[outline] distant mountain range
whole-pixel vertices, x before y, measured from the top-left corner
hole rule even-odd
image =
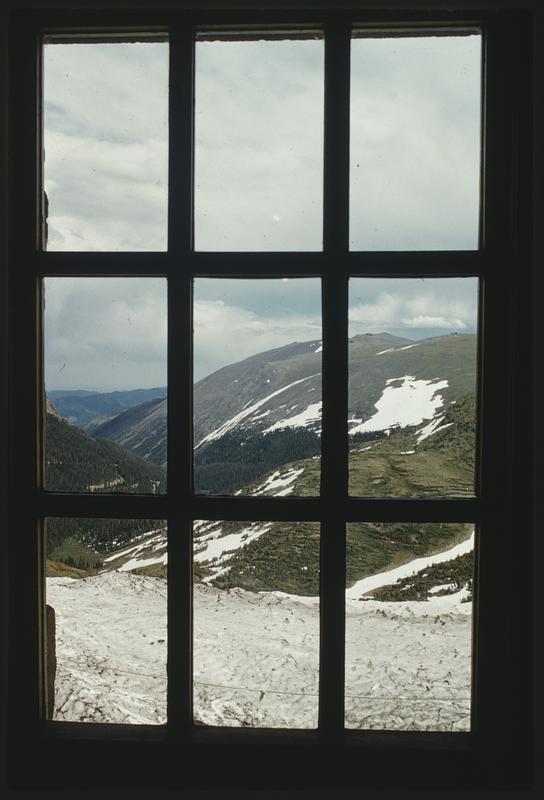
[[[47,396],[54,404],[59,413],[70,422],[83,430],[91,431],[99,425],[116,416],[128,408],[135,406],[153,398],[166,397],[167,391],[165,386],[147,389],[139,389],[101,393],[82,390],[69,391],[65,390],[56,390],[48,391]]]

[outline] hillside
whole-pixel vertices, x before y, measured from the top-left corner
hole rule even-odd
[[[94,429],[93,435],[114,441],[143,459],[162,466],[166,466],[167,450],[167,403],[165,398],[154,398],[129,409]]]
[[[350,340],[349,486],[351,495],[411,497],[462,497],[474,494],[475,414],[475,337],[454,335],[413,342],[384,334],[358,336]],[[195,386],[201,435],[206,426],[217,425],[195,444],[196,489],[259,496],[317,496],[320,490],[320,403],[313,400],[319,397],[320,342],[305,342],[274,350],[220,370]],[[194,579],[217,587],[316,595],[319,591],[319,527],[311,523],[289,523],[197,522],[194,530]],[[166,400],[156,398],[127,410],[97,430],[117,438],[117,445],[92,438],[56,418],[52,424],[60,453],[78,453],[84,445],[95,448],[93,458],[109,456],[109,473],[100,465],[101,483],[116,491],[130,485],[143,487],[150,476],[141,468],[161,469],[123,450],[131,447],[147,458],[161,458],[166,432]],[[348,526],[348,581],[354,583],[370,575],[448,548],[469,537],[473,526],[432,524],[419,525],[358,523]],[[93,544],[93,552],[105,559],[93,569],[129,571],[159,577],[166,575],[167,565],[165,528],[153,520],[149,527],[123,533],[114,543],[101,533]],[[73,479],[95,487],[87,470],[81,477],[75,469]],[[72,566],[79,567],[75,548]],[[60,436],[73,436],[68,444]],[[86,454],[81,467],[92,459]]]
[[[166,477],[161,467],[144,461],[110,441],[95,439],[60,417],[54,406],[49,402],[46,417],[45,477],[47,490],[65,492],[121,492],[160,493],[165,491]],[[46,539],[47,575],[52,576],[80,576],[99,568],[102,563],[102,554],[133,538],[139,533],[146,532],[161,525],[155,520],[66,519],[55,518],[47,520]],[[75,568],[75,573],[67,572],[65,568]]]
[[[229,493],[284,463],[319,454],[321,426],[321,342],[313,341],[293,344],[262,353],[221,369],[194,385],[195,490],[204,493]],[[469,334],[452,334],[414,342],[385,333],[357,335],[349,340],[349,397],[348,428],[354,442],[372,434],[421,425],[445,414],[451,404],[476,391],[476,336]],[[166,403],[165,399],[151,401],[128,410],[96,429],[96,435],[111,439],[146,459],[164,465],[166,457]]]
[[[197,521],[194,527],[194,579],[223,589],[242,588],[249,591],[281,591],[296,595],[317,595],[319,591],[319,526],[314,523],[205,522]],[[400,430],[361,448],[355,442],[350,453],[351,482],[367,495],[423,496],[427,495],[456,496],[473,492],[474,459],[474,396],[468,396],[448,409],[431,432],[428,425],[404,431]],[[444,551],[470,536],[474,526],[463,523],[435,523],[415,524],[393,523],[353,523],[347,527],[347,574],[348,586],[372,574],[388,570],[421,557]],[[237,494],[260,496],[314,495],[318,493],[320,474],[318,461],[313,457],[286,464],[239,490]],[[158,577],[166,575],[167,556],[165,534],[160,532],[141,538],[121,551],[110,553],[102,568],[128,571]],[[472,578],[473,560],[466,558],[451,571],[450,581],[468,585]]]
[[[158,493],[164,492],[166,477],[164,470],[151,462],[144,461],[114,442],[95,438],[87,434],[52,412],[46,414],[46,455],[45,468],[47,489],[53,491],[83,491]]]

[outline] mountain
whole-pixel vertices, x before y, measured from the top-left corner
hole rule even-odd
[[[49,399],[47,403],[45,454],[45,483],[47,490],[65,492],[126,492],[159,493],[165,491],[166,477],[163,469],[157,465],[142,460],[111,441],[97,440],[62,418]],[[131,541],[137,533],[147,532],[159,524],[154,520],[135,520],[54,518],[46,521],[46,554],[48,561],[48,575],[72,575],[65,569],[85,570],[98,568],[102,562],[101,554],[124,542]]]
[[[97,439],[82,431],[60,416],[52,404],[48,402],[46,420],[45,472],[47,489],[52,491],[75,492],[118,491],[122,492],[159,493],[165,489],[165,474],[163,469],[157,465],[143,460],[111,441]]]
[[[125,411],[109,421],[97,427],[93,432],[95,436],[110,439],[144,459],[165,466],[167,453],[167,403],[165,398],[154,398]]]
[[[474,494],[475,412],[475,336],[452,335],[415,342],[385,335],[359,336],[350,340],[349,479],[352,496],[462,497]],[[206,469],[209,486],[217,476],[227,475],[231,490],[237,494],[260,496],[317,496],[320,490],[319,341],[276,349],[218,371],[194,386],[198,436],[195,451],[201,478]],[[218,587],[317,595],[319,590],[319,526],[311,523],[229,522],[199,520],[194,527],[194,579]],[[393,523],[352,523],[347,528],[348,585],[375,574],[451,548],[468,539],[473,527],[467,523]],[[157,577],[167,574],[166,527],[156,520],[130,530],[126,520],[123,532],[93,534],[92,524],[86,527],[85,542],[92,541],[96,570],[137,572]],[[151,459],[166,445],[166,401],[156,398],[127,410],[98,429],[116,437],[118,452],[127,455],[126,445]],[[55,417],[52,426],[64,454],[89,442],[105,444],[79,431],[77,441],[60,442],[60,434],[78,430]],[[472,560],[459,561],[451,576],[451,585],[470,584]],[[153,465],[133,455],[137,464]],[[75,541],[81,540],[82,532],[75,531]],[[79,566],[74,553],[72,566]]]
[[[321,341],[291,344],[262,353],[221,369],[194,385],[195,489],[200,492],[229,492],[255,480],[269,470],[295,459],[319,454],[321,425]],[[472,334],[453,334],[416,341],[381,333],[355,336],[349,340],[349,430],[352,440],[375,439],[386,433],[442,418],[451,404],[476,391],[476,336]],[[147,459],[163,465],[166,459],[166,400],[153,400],[125,412],[96,429],[96,435],[111,439]]]
[[[60,414],[71,423],[84,430],[91,431],[99,425],[111,418],[116,416],[126,409],[156,397],[165,397],[167,393],[166,386],[147,389],[137,389],[126,391],[116,391],[105,393],[91,392],[83,390],[76,390],[70,391],[56,390],[48,391],[48,396],[54,403]]]
[[[474,394],[452,405],[432,431],[429,424],[396,431],[362,448],[355,442],[351,448],[349,465],[352,484],[367,496],[445,496],[471,494],[474,490]],[[316,596],[319,592],[319,527],[316,523],[286,522],[200,521],[194,523],[194,580],[227,590],[236,587],[252,591],[281,591],[294,594]],[[349,587],[372,575],[390,570],[409,562],[449,550],[468,541],[474,527],[468,523],[392,523],[353,523],[347,526],[347,581]],[[319,461],[314,457],[285,464],[252,484],[240,488],[236,494],[259,496],[316,495],[319,491]],[[127,571],[157,577],[166,575],[167,543],[165,530],[155,532],[140,537],[133,543],[109,554],[101,569]],[[443,593],[471,586],[473,570],[472,547],[467,547],[463,553],[439,566],[430,568],[420,577],[387,594],[387,599],[406,599],[405,590],[415,599],[424,599],[435,585],[444,586]]]

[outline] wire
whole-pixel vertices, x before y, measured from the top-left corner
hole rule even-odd
[[[262,695],[269,694],[306,697],[319,697],[318,692],[298,692],[283,690],[262,689],[219,684],[194,680],[192,684],[200,686],[206,686],[231,691],[254,692]],[[425,697],[419,698],[395,695],[389,696],[383,696],[367,695],[361,694],[357,695],[346,693],[344,698],[355,699],[364,699],[384,701],[427,702],[464,702],[466,697]],[[113,672],[120,674],[134,675],[138,677],[147,677],[161,679],[159,675],[142,672],[138,672],[111,667],[97,664],[95,668],[105,671]],[[79,661],[75,659],[63,658],[62,661],[83,666],[89,666],[87,662]],[[163,679],[166,680],[166,674]]]

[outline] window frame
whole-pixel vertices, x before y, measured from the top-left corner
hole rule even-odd
[[[530,766],[530,698],[529,694],[530,588],[527,581],[500,617],[493,606],[504,572],[524,568],[523,552],[508,551],[509,531],[520,525],[530,531],[530,442],[515,439],[514,420],[528,414],[528,382],[530,218],[530,17],[524,12],[459,12],[313,11],[14,12],[11,30],[10,190],[12,205],[9,234],[10,316],[10,430],[19,432],[10,449],[10,714],[11,782],[21,788],[60,788],[77,785],[83,774],[87,786],[221,788],[489,788],[527,785]],[[483,108],[481,245],[478,251],[349,252],[349,41],[352,22],[374,25],[482,27],[485,100]],[[324,251],[303,253],[213,253],[192,251],[192,149],[193,33],[197,28],[266,27],[280,25],[325,28]],[[352,498],[347,493],[347,317],[349,276],[410,277],[480,277],[478,454],[480,494],[473,499]],[[322,277],[323,329],[323,421],[321,498],[200,497],[191,495],[192,439],[192,277]],[[169,107],[169,240],[167,253],[77,253],[41,251],[40,39],[43,32],[73,32],[130,30],[135,33],[169,31],[171,84]],[[346,521],[473,521],[478,525],[473,680],[473,729],[469,734],[344,730],[343,711],[345,526]],[[168,277],[168,492],[165,496],[53,494],[43,491],[42,277],[75,275]],[[192,725],[191,684],[192,519],[304,520],[321,522],[320,730],[316,731],[209,729]],[[45,721],[43,562],[43,520],[48,516],[168,519],[168,577],[169,673],[168,724],[165,728]],[[141,764],[127,781],[118,765]],[[239,760],[248,765],[244,777],[228,768]],[[88,760],[101,764],[100,775],[89,775]],[[62,762],[63,774],[52,774],[49,765]],[[209,760],[219,767],[210,774]]]

